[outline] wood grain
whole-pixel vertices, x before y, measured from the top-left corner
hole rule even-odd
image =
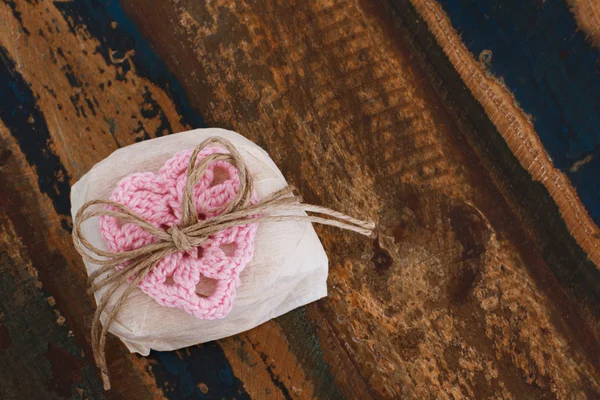
[[[534,127],[532,120],[519,106],[514,96],[498,78],[490,75],[483,64],[479,63],[469,52],[439,4],[429,0],[415,0],[413,4],[428,26],[468,87],[482,104],[491,119],[525,169],[530,172],[534,180],[541,182],[547,189],[558,206],[570,232],[586,252],[591,260],[600,268],[600,230],[588,213],[571,182],[552,162]]]
[[[596,0],[569,0],[568,2],[581,30],[585,33],[587,38],[596,46],[600,46],[600,3]]]
[[[0,101],[0,190],[1,247],[0,282],[18,278],[15,285],[44,288],[24,297],[1,295],[2,308],[17,302],[31,322],[37,315],[65,317],[49,336],[37,339],[36,350],[50,344],[75,352],[72,373],[58,376],[47,362],[35,375],[44,398],[76,396],[127,398],[357,398],[592,398],[600,396],[599,351],[596,328],[580,316],[577,303],[547,264],[537,235],[510,203],[512,187],[491,172],[472,147],[471,132],[462,128],[431,80],[406,31],[399,37],[383,22],[376,3],[365,1],[213,1],[171,0],[160,2],[122,1],[126,16],[114,2],[7,2],[0,4],[0,66],[7,100]],[[68,188],[75,180],[114,149],[133,142],[198,126],[204,120],[207,125],[234,129],[264,147],[307,201],[377,220],[380,236],[373,241],[325,227],[316,228],[330,257],[329,297],[237,336],[175,352],[151,354],[148,358],[130,355],[118,341],[110,340],[109,360],[114,390],[103,394],[91,372],[88,328],[93,302],[85,293],[85,271],[69,239]],[[0,329],[0,357],[32,350],[14,338],[20,326],[3,310]],[[17,383],[0,394],[17,399],[26,379],[0,361],[0,375]],[[52,296],[56,304],[40,307],[44,296]],[[157,54],[140,44],[146,37]],[[33,365],[23,360],[19,372]]]
[[[39,272],[34,266],[27,248],[8,214],[11,206],[4,198],[0,205],[0,374],[3,378],[0,387],[0,399],[15,399],[17,394],[23,398],[37,398],[41,395],[48,399],[60,397],[70,397],[74,394],[89,398],[101,393],[101,387],[90,364],[85,362],[80,344],[61,311],[61,307],[56,307],[56,300],[39,281]],[[26,177],[13,170],[15,175],[9,178],[6,175],[7,164],[3,163],[0,169],[0,176],[3,182],[10,179],[18,191],[29,191],[29,183]],[[3,138],[6,134],[6,127],[0,124],[0,130]],[[9,147],[3,142],[1,148],[5,150]]]
[[[187,90],[191,101],[209,124],[236,129],[267,148],[285,174],[311,201],[332,205],[351,214],[361,212],[380,221],[380,239],[367,246],[362,240],[323,229],[319,229],[332,261],[329,299],[316,306],[332,329],[374,397],[434,397],[494,395],[507,398],[520,395],[570,397],[597,392],[597,368],[592,358],[580,363],[597,344],[581,319],[576,327],[567,322],[570,317],[553,293],[562,291],[557,280],[536,281],[548,268],[533,245],[524,256],[520,242],[532,242],[512,226],[518,221],[479,166],[478,159],[470,152],[449,118],[401,41],[392,41],[368,11],[369,5],[346,2],[246,2],[232,6],[225,1],[203,6],[183,1],[152,8],[131,0],[125,7]],[[572,335],[587,336],[586,349],[565,338]],[[172,34],[160,34],[159,20]]]

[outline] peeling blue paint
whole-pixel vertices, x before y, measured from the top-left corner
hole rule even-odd
[[[585,40],[585,34],[578,30],[576,22],[565,1],[557,0],[536,1],[450,0],[439,1],[468,48],[476,58],[483,50],[492,50],[492,56],[487,67],[497,76],[502,78],[524,111],[532,116],[535,129],[555,165],[569,177],[581,199],[594,221],[600,225],[600,51]],[[575,169],[575,164],[589,156],[591,160]]]
[[[209,342],[204,344],[173,352],[164,352],[152,351],[151,356],[159,360],[164,368],[159,369],[153,367],[153,372],[165,395],[170,399],[250,399],[249,394],[245,390],[243,384],[234,374],[231,366],[227,360],[222,348],[215,342]],[[201,385],[204,391],[200,390]]]

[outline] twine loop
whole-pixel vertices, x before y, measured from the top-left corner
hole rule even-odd
[[[91,339],[94,358],[100,370],[105,390],[111,389],[105,354],[106,335],[111,324],[115,319],[127,298],[161,259],[173,253],[187,251],[202,245],[214,234],[230,227],[260,222],[304,221],[328,225],[356,232],[366,236],[373,236],[375,227],[373,222],[360,220],[326,208],[303,203],[301,198],[293,194],[293,186],[288,186],[270,195],[254,204],[250,202],[254,187],[254,183],[239,152],[228,140],[213,136],[197,146],[190,157],[182,200],[182,216],[180,225],[174,225],[167,231],[159,229],[121,204],[106,200],[93,200],[84,204],[77,212],[72,233],[74,246],[84,259],[101,267],[89,275],[90,288],[88,292],[92,294],[100,290],[105,291],[97,304],[92,323]],[[199,221],[193,196],[194,185],[203,177],[209,164],[216,161],[227,161],[237,169],[240,183],[238,191],[233,200],[209,219]],[[81,234],[81,225],[89,219],[105,215],[118,219],[123,223],[134,224],[156,237],[157,241],[133,250],[118,252],[106,251],[93,245]],[[224,148],[228,152],[211,154],[197,161],[197,157],[201,150],[215,143]],[[106,308],[117,291],[123,285],[126,289],[118,296],[112,308]],[[323,215],[296,215],[297,210]],[[106,319],[101,323],[101,316],[106,310]],[[97,204],[105,207],[92,210]]]
[[[190,250],[194,248],[189,239],[187,235],[182,231],[178,225],[174,225],[167,231],[171,234],[171,239],[177,250],[185,252]]]

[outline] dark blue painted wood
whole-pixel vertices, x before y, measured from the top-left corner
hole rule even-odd
[[[52,201],[54,207],[64,222],[70,211],[69,193],[70,195],[69,175],[56,154],[49,150],[50,133],[43,114],[36,105],[36,97],[27,83],[18,72],[15,65],[4,48],[0,46],[0,97],[0,119],[16,139],[29,164],[34,166],[38,175],[38,184],[41,192],[47,195]],[[67,179],[57,179],[62,175]]]
[[[235,375],[220,346],[214,341],[197,346],[191,347],[188,351],[168,352],[152,352],[151,356],[161,362],[161,368],[153,370],[159,384],[168,399],[237,399],[241,400],[250,398],[246,392],[243,384]]]
[[[600,51],[585,40],[584,33],[577,31],[576,22],[565,1],[557,0],[538,1],[530,0],[523,1],[513,0],[496,1],[492,0],[439,0],[468,48],[477,58],[483,50],[492,50],[492,59],[489,67],[495,75],[502,78],[525,112],[532,115],[535,128],[556,167],[567,174],[577,191],[583,203],[596,223],[600,225]],[[592,160],[574,169],[576,163],[590,156]]]

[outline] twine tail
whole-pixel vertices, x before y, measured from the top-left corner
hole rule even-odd
[[[101,368],[101,376],[103,384],[103,389],[106,391],[110,390],[111,388],[110,380],[108,374],[106,370],[102,370]]]
[[[98,302],[92,325],[92,348],[95,361],[100,371],[103,384],[104,390],[110,390],[111,385],[106,358],[105,346],[109,327],[116,318],[118,313],[129,296],[139,284],[162,258],[168,254],[169,250],[165,250],[154,253],[150,253],[141,259],[122,268],[125,272],[120,281],[110,284],[109,289]],[[101,323],[101,316],[108,305],[110,300],[122,284],[126,283],[131,277],[135,277],[128,287],[125,290],[117,299],[112,309],[108,311],[106,320],[104,324]],[[103,280],[98,285],[102,286]],[[110,276],[104,279],[108,280]]]

